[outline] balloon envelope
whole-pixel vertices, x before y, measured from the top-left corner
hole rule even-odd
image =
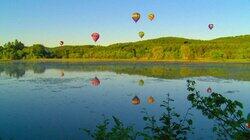
[[[92,33],[91,38],[92,36],[92,39],[96,42],[99,40],[100,36],[100,34],[98,33]]]
[[[142,86],[144,85],[144,80],[141,79],[139,82],[139,85]]]
[[[149,13],[148,15],[148,19],[152,21],[152,19],[153,21],[155,17],[154,13]]]
[[[140,18],[140,13],[136,12],[132,14],[132,18],[136,24],[139,20]]]
[[[212,91],[211,87],[208,87],[207,89],[207,93],[212,93]]]
[[[250,123],[246,123],[246,127],[250,129]]]
[[[209,24],[208,27],[211,31],[214,27],[214,24]]]
[[[149,99],[147,100],[149,104],[153,104],[155,101],[155,99],[151,96],[147,98]]]
[[[64,43],[65,42],[61,41],[58,43],[62,46]]]
[[[100,81],[96,76],[95,78],[94,78],[90,81],[93,86],[99,86],[101,82]]]
[[[63,71],[61,71],[61,77],[65,77],[63,76],[65,75]]]
[[[138,33],[140,38],[143,38],[145,34],[145,33],[141,31],[141,32]]]
[[[132,100],[132,104],[135,105],[136,105],[140,104],[140,100],[136,95]]]

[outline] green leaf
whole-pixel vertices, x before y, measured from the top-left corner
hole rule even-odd
[[[194,122],[190,119],[187,121],[189,125],[192,125],[193,123]]]

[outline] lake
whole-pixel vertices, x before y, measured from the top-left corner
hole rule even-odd
[[[96,125],[104,120],[104,115],[106,119],[115,116],[127,125],[134,124],[137,129],[143,129],[144,125],[142,110],[146,109],[149,114],[159,117],[162,112],[160,105],[166,98],[168,93],[174,101],[172,105],[178,113],[183,114],[192,105],[187,99],[188,92],[187,89],[187,80],[189,79],[197,81],[197,90],[206,96],[208,87],[217,92],[230,99],[237,100],[243,103],[245,118],[250,111],[250,64],[215,64],[211,63],[205,64],[171,63],[114,63],[110,62],[82,63],[47,63],[1,62],[0,65],[0,139],[25,140],[29,139],[38,140],[67,140],[90,139],[81,130],[81,128],[94,129]],[[209,120],[198,111],[194,109],[191,110],[194,120],[194,134],[189,134],[189,139],[196,140],[202,139],[207,140],[215,139],[216,137],[212,130],[214,121]],[[130,101],[137,95],[140,99],[140,104],[134,106]],[[146,99],[151,96],[154,98],[155,102],[150,105]],[[90,80],[96,77],[99,79],[100,83],[94,84]]]

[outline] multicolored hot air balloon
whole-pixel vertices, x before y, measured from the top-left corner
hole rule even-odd
[[[61,41],[59,42],[60,46],[63,46],[65,44],[63,43],[65,42]]]
[[[136,105],[140,104],[140,100],[136,95],[132,100],[132,104],[135,105]]]
[[[132,18],[136,24],[138,22],[141,16],[140,13],[136,12],[132,14]]]
[[[147,101],[149,104],[153,104],[155,101],[155,99],[151,96],[149,97],[148,97]]]
[[[96,43],[99,39],[100,37],[100,34],[96,32],[94,34],[93,32],[91,36],[92,38]]]
[[[142,31],[138,33],[139,37],[142,38],[144,37],[145,33]]]
[[[212,93],[212,88],[210,87],[207,88],[207,93]]]
[[[148,19],[151,21],[153,21],[155,17],[155,14],[153,13],[149,13],[148,15]]]
[[[101,82],[100,81],[96,76],[95,78],[94,78],[89,82],[94,86],[99,86]]]
[[[211,31],[214,27],[214,24],[209,24],[208,27]]]

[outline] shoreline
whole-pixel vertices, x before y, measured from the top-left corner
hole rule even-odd
[[[206,59],[206,60],[201,59],[197,60],[153,60],[135,59],[29,59],[25,60],[0,60],[0,63],[5,62],[23,62],[44,63],[50,63],[48,62],[55,63],[182,63],[187,64],[198,63],[196,64],[202,63],[206,64],[213,63],[217,63],[219,64],[221,63],[228,64],[226,63],[231,64],[235,63],[238,64],[250,64],[250,60],[244,59],[237,59],[219,60],[210,60]]]

